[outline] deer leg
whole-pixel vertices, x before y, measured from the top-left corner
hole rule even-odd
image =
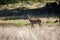
[[[41,26],[41,23],[39,23],[39,26]]]
[[[34,24],[31,24],[31,27],[34,27]]]

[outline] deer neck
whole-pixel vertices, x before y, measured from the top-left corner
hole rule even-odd
[[[31,18],[28,14],[28,18],[30,21]]]

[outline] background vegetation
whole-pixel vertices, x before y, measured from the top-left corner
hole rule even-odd
[[[35,2],[39,2],[43,3],[47,1],[56,1],[54,0],[0,0],[0,5],[5,4],[16,3],[28,3]]]

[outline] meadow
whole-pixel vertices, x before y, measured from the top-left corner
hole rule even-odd
[[[11,26],[5,26],[7,27],[0,26],[0,40],[60,40],[60,26],[50,26],[52,27],[46,26],[37,26],[33,28],[32,28],[29,26],[25,26],[21,27],[13,26],[9,25]]]
[[[5,18],[1,17],[0,20],[0,25],[3,26],[11,25],[16,26],[25,26],[30,25],[29,19],[22,19],[10,18],[12,17],[8,18]],[[54,22],[60,18],[55,18],[51,17],[49,18],[40,18],[42,22],[41,23],[42,26],[46,25],[47,26],[59,25],[60,23],[59,22],[55,23]],[[36,26],[36,25],[35,24],[35,26]]]
[[[7,18],[2,17],[1,19],[0,17],[0,40],[60,40],[60,23],[59,22],[55,23],[53,22],[59,18],[39,18],[42,20],[41,24],[42,26],[35,25],[35,27],[31,28],[31,27],[30,23],[28,19],[17,19],[19,20],[14,19],[14,20],[10,18],[11,19]]]

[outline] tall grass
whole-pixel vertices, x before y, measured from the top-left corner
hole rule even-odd
[[[48,26],[44,27],[46,26],[42,27],[43,26],[31,28],[29,26],[25,27],[18,27],[20,28],[13,26],[15,27],[12,26],[2,28],[4,27],[0,26],[0,27],[0,40],[60,40],[60,27],[56,26],[58,27],[46,27]]]

